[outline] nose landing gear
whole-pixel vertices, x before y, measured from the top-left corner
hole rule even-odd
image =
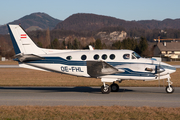
[[[171,86],[172,82],[170,80],[170,76],[167,81],[168,85],[168,87],[167,85],[165,89],[167,93],[173,93],[174,91],[174,89],[172,85]]]

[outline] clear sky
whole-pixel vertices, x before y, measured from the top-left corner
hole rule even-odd
[[[66,19],[68,17],[73,14],[78,13],[91,13],[115,17],[120,19],[129,20],[151,20],[153,19],[158,20],[162,20],[168,18],[174,19],[179,18],[180,18],[180,0],[1,0],[0,3],[0,25],[7,24],[5,23],[11,22],[20,18],[26,15],[28,15],[35,12],[42,12],[46,13],[55,18],[62,20]]]

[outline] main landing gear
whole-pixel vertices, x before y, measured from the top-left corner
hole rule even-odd
[[[173,93],[174,91],[174,89],[172,85],[171,86],[172,82],[171,83],[170,78],[168,78],[167,83],[168,81],[168,86],[166,86],[166,89],[165,89],[167,93]]]
[[[104,94],[109,94],[111,92],[115,92],[119,91],[119,87],[118,84],[117,84],[113,82],[114,83],[110,85],[110,86],[106,84],[105,83],[104,81],[103,84],[101,87],[101,92]]]
[[[111,92],[118,92],[119,91],[119,87],[118,84],[117,84],[113,82],[113,84],[111,84],[110,88],[111,86]]]

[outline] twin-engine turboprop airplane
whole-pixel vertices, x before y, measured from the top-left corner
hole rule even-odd
[[[119,86],[114,82],[120,82],[123,80],[139,80],[150,81],[154,80],[167,79],[168,86],[166,88],[166,93],[173,93],[174,91],[173,87],[171,86],[172,82],[170,80],[170,74],[177,70],[173,67],[165,63],[150,59],[141,58],[137,53],[131,50],[93,50],[91,46],[89,50],[64,50],[46,49],[37,47],[24,30],[18,25],[10,25],[9,23],[8,27],[11,38],[14,48],[16,55],[15,54],[16,59],[19,63],[20,67],[46,71],[51,71],[73,75],[79,76],[88,77],[100,78],[103,83],[101,90],[102,93],[110,93],[110,91],[116,92],[119,90]],[[106,84],[105,83],[109,82],[113,83],[110,86]]]

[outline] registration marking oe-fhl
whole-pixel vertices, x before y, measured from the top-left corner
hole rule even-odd
[[[82,67],[71,67],[65,66],[61,66],[60,68],[62,72],[83,72],[81,68]]]

